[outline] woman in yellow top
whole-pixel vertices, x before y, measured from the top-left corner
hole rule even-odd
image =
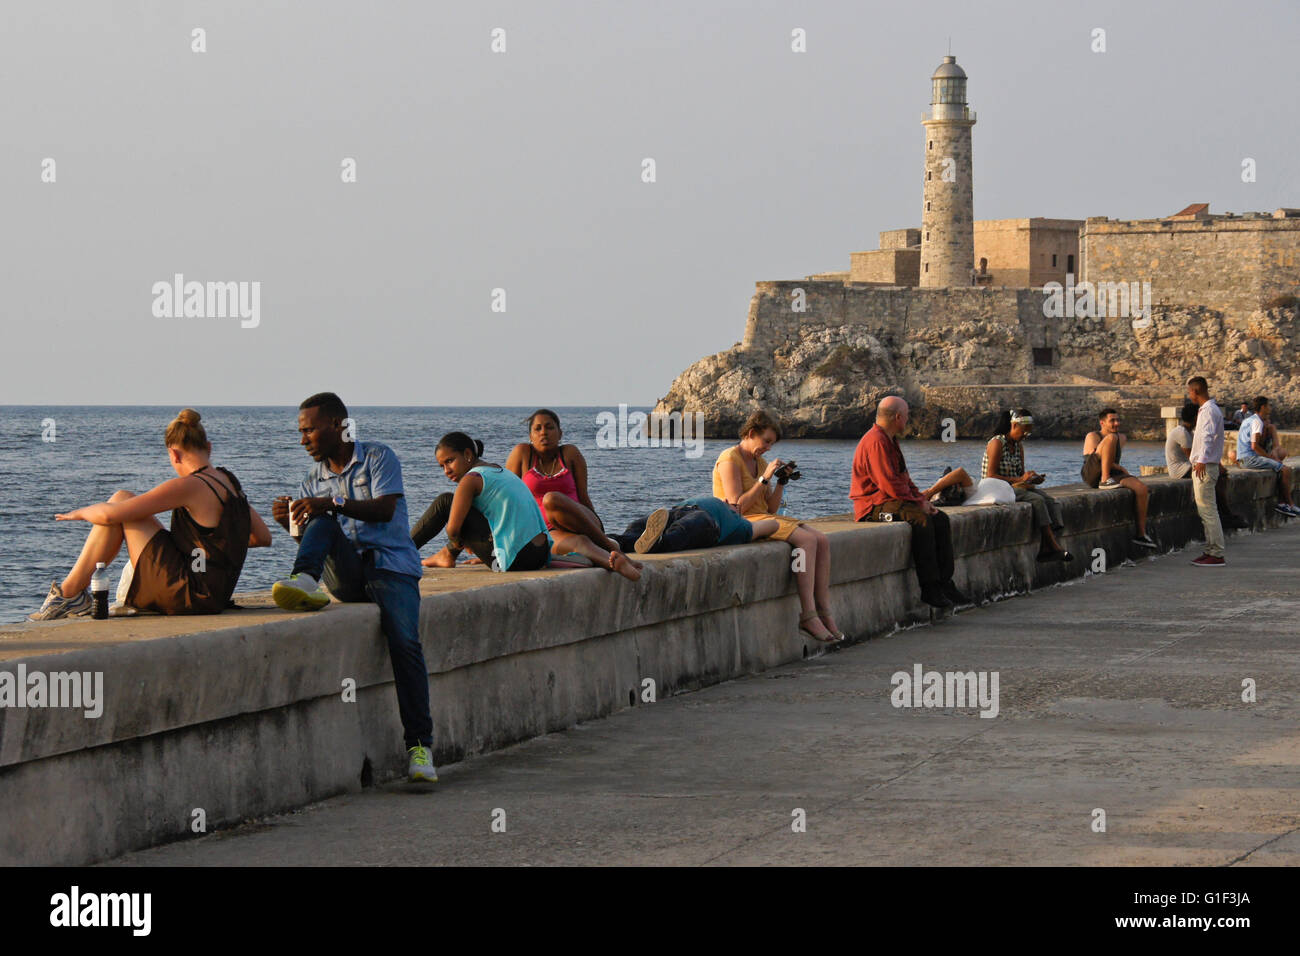
[[[798,629],[809,637],[829,643],[844,639],[829,611],[830,550],[827,536],[793,518],[776,514],[782,499],[785,480],[773,477],[783,463],[779,458],[769,463],[762,457],[780,438],[780,426],[771,416],[760,410],[752,413],[740,429],[740,442],[719,454],[713,472],[713,495],[730,503],[754,525],[755,537],[769,533],[773,539],[786,541],[803,552],[802,569],[795,571],[801,610]]]

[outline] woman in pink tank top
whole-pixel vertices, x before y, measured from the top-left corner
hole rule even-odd
[[[563,445],[558,415],[549,409],[539,409],[528,418],[529,442],[517,444],[507,459],[505,467],[520,477],[534,495],[549,530],[584,535],[600,548],[621,554],[620,544],[606,536],[603,524],[595,512],[587,490],[587,468],[584,456],[574,444]],[[640,563],[624,555],[626,560],[639,569]]]

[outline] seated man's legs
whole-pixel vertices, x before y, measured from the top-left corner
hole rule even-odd
[[[344,602],[363,602],[368,600],[364,592],[365,582],[360,560],[353,543],[346,535],[333,515],[317,515],[309,520],[304,529],[293,567],[293,574],[305,573],[319,582],[323,580],[334,598]]]
[[[947,606],[953,603],[950,596],[944,600],[936,602],[935,598],[944,598],[952,584],[954,561],[949,519],[941,510],[932,515],[924,515],[924,524],[918,519],[905,518],[911,524],[912,552],[918,580],[921,587],[923,600],[934,606]]]
[[[370,598],[378,605],[381,615],[381,629],[388,643],[406,748],[432,745],[432,723],[430,709],[428,671],[421,644],[418,625],[420,601],[417,578],[373,567],[367,562],[363,569]]]
[[[1277,475],[1279,502],[1289,506],[1293,504],[1291,497],[1291,480],[1290,469],[1286,468],[1283,463],[1271,458],[1267,458],[1252,453],[1239,458],[1238,464],[1245,469],[1252,470],[1274,471]]]
[[[1146,528],[1148,505],[1148,487],[1138,479],[1127,475],[1120,479],[1120,485],[1134,492],[1135,496],[1135,511],[1138,538],[1146,538]]]

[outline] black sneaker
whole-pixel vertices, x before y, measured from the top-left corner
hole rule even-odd
[[[1141,547],[1151,549],[1158,549],[1158,544],[1147,534],[1136,536],[1132,539],[1133,543]]]
[[[940,609],[944,609],[953,607],[953,602],[946,597],[943,589],[939,584],[922,585],[921,592],[921,597],[922,601],[932,607]]]

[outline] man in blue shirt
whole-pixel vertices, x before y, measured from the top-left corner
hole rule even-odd
[[[303,530],[291,576],[275,583],[271,591],[277,606],[290,611],[320,610],[331,600],[318,586],[322,578],[334,598],[344,602],[373,602],[379,606],[381,628],[387,640],[409,760],[409,778],[414,782],[434,782],[438,778],[431,758],[432,730],[427,669],[418,630],[420,599],[418,585],[422,572],[418,553],[411,539],[399,459],[390,448],[377,442],[346,441],[347,409],[335,393],[318,393],[301,403],[298,418],[300,443],[317,463],[300,485],[298,500],[276,499],[271,516],[288,530],[291,520]]]
[[[1253,399],[1254,412],[1241,423],[1237,438],[1237,463],[1243,468],[1275,471],[1278,478],[1278,501],[1274,507],[1278,512],[1290,517],[1300,516],[1300,511],[1293,504],[1290,470],[1284,466],[1285,453],[1279,448],[1274,448],[1276,431],[1271,424],[1271,406],[1267,397],[1261,396]]]

